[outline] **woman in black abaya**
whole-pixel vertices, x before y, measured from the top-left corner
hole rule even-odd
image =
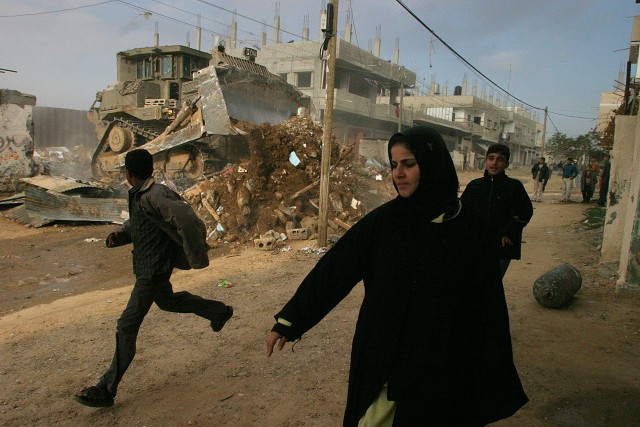
[[[394,136],[389,140],[388,151],[397,197],[369,213],[352,227],[319,261],[275,318],[276,322],[267,341],[267,354],[271,355],[275,347],[281,350],[286,342],[297,340],[322,319],[361,281],[365,292],[353,338],[347,402],[344,419],[344,426],[482,426],[513,414],[528,401],[513,363],[508,314],[497,261],[485,223],[462,204],[457,196],[458,180],[450,155],[441,136],[430,127],[416,126]]]

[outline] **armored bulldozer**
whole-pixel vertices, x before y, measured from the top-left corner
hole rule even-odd
[[[236,126],[239,120],[257,125],[263,123],[278,124],[298,114],[313,114],[313,107],[310,99],[280,77],[271,73],[265,67],[255,63],[256,50],[244,48],[244,58],[233,57],[226,54],[223,46],[217,46],[210,54],[184,46],[174,45],[134,49],[117,53],[117,82],[98,93],[88,113],[89,119],[95,124],[99,143],[92,158],[92,172],[95,179],[108,182],[121,179],[126,152],[136,148],[144,148],[153,154],[155,170],[172,179],[184,178],[192,180],[217,171],[240,154],[247,143],[245,133]]]

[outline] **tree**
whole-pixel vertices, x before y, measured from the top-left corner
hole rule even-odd
[[[572,138],[563,133],[557,132],[551,137],[546,146],[546,151],[557,159],[562,159],[570,157],[577,160],[583,159],[581,163],[587,163],[593,155],[600,159],[604,153],[600,144],[602,137],[600,133],[593,129],[586,134],[580,135],[575,138]]]

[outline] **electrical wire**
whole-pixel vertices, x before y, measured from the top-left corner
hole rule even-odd
[[[103,4],[115,2],[117,0],[109,0],[101,2],[94,4],[81,6],[70,8],[60,9],[51,11],[41,12],[28,13],[24,14],[8,15],[0,15],[0,18],[10,18],[21,17],[32,16],[64,12],[85,8],[98,6]]]
[[[436,38],[459,59],[465,64],[501,91],[524,105],[536,110],[544,111],[544,108],[534,106],[522,100],[500,86],[474,66],[441,38],[428,26],[409,8],[404,4],[402,0],[396,0],[396,2],[402,6],[405,10]],[[564,117],[591,120],[597,120],[592,117],[585,117],[569,115],[554,112],[554,114]]]
[[[224,11],[229,13],[233,13],[243,18],[262,25],[265,25],[273,29],[277,28],[267,24],[250,17],[243,15],[220,6],[216,5],[205,0],[198,0],[199,2],[210,6]],[[278,30],[282,32],[293,36],[302,38],[300,35],[288,32],[279,28]]]
[[[397,4],[398,3],[426,29],[444,45],[448,49],[458,58],[464,63],[494,86],[506,94],[509,95],[523,104],[528,106],[534,109],[540,110],[544,110],[544,108],[537,107],[530,104],[509,93],[508,91],[504,89],[483,73],[474,66],[448,44],[439,36],[428,26],[410,9],[400,0],[396,0]]]

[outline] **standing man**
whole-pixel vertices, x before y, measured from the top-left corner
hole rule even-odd
[[[607,201],[607,195],[609,186],[610,172],[611,165],[610,162],[610,154],[605,154],[603,158],[603,163],[602,172],[600,180],[600,184],[599,197],[597,204],[602,207],[606,207]]]
[[[550,172],[549,168],[545,162],[545,157],[540,157],[539,162],[534,165],[531,170],[534,182],[534,192],[532,200],[535,201],[541,201],[542,194],[550,177]]]
[[[578,173],[577,168],[573,162],[573,160],[570,156],[565,162],[562,171],[562,177],[563,181],[562,186],[562,202],[570,202],[572,189],[574,184],[574,180]]]
[[[501,277],[503,277],[512,259],[521,259],[522,230],[527,225],[533,214],[533,207],[530,199],[521,181],[506,176],[505,169],[509,166],[510,151],[507,145],[497,143],[492,145],[488,148],[485,161],[486,167],[483,177],[472,180],[467,186],[461,197],[463,204],[467,204],[479,214],[488,219],[491,234],[494,236],[500,259],[500,267]]]
[[[117,322],[115,353],[110,367],[101,377],[97,385],[88,387],[74,396],[74,400],[84,405],[94,407],[108,407],[113,405],[119,382],[135,356],[137,334],[145,316],[154,302],[163,310],[180,313],[193,313],[210,321],[211,328],[216,332],[220,331],[233,314],[233,308],[221,302],[205,299],[185,291],[174,293],[169,279],[175,266],[180,269],[203,268],[209,264],[205,225],[196,215],[189,204],[176,193],[167,187],[154,182],[152,156],[147,150],[137,149],[127,153],[125,160],[126,179],[132,187],[129,191],[129,218],[120,229],[110,234],[105,241],[108,248],[133,243],[133,268],[136,279],[128,304]]]

